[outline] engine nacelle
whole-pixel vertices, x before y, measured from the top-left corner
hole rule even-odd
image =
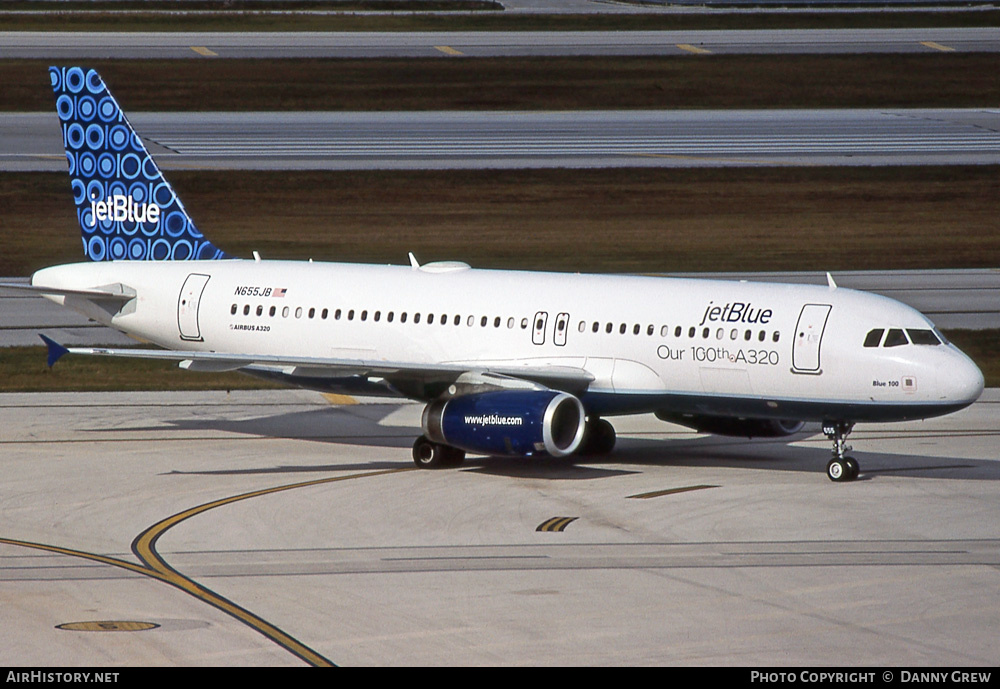
[[[795,434],[803,428],[805,422],[794,420],[766,419],[754,419],[681,414],[661,412],[655,413],[659,419],[691,428],[699,432],[709,433],[719,435],[751,438],[756,437],[781,437]]]
[[[578,449],[583,439],[585,428],[585,412],[579,399],[567,393],[547,390],[502,390],[460,396],[430,403],[423,412],[422,421],[423,432],[429,440],[476,453],[527,456],[544,453],[557,457],[569,455]]]

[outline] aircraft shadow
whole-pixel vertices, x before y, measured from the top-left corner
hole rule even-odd
[[[601,463],[620,462],[636,465],[757,469],[780,471],[824,472],[831,455],[832,443],[823,438],[814,441],[815,447],[792,444],[815,438],[819,430],[807,428],[807,432],[781,438],[753,439],[705,436],[680,440],[621,438],[610,458],[573,458],[579,463],[594,461]],[[886,453],[866,450],[864,438],[853,443],[854,449],[850,454],[858,459],[862,468],[858,481],[872,480],[882,476],[905,475],[917,478],[1000,480],[1000,462],[985,460],[931,455]],[[913,439],[901,434],[900,441],[912,443]],[[887,439],[883,436],[877,440],[880,444]]]
[[[567,458],[521,458],[469,455],[459,470],[522,478],[584,480],[636,473],[642,465],[661,466],[751,469],[824,473],[832,445],[823,438],[812,447],[791,444],[815,437],[820,429],[808,427],[806,432],[783,438],[749,439],[714,436],[685,437],[681,439],[620,437],[614,451],[608,456],[574,456]],[[419,432],[418,427],[383,425],[383,421],[402,407],[396,402],[311,409],[240,419],[214,417],[184,418],[165,422],[181,432],[210,432],[408,451]],[[862,481],[890,475],[906,475],[918,478],[1000,480],[1000,462],[963,458],[865,451],[863,438],[853,444],[863,471],[857,480]],[[288,465],[203,472],[210,474],[284,474],[398,468],[410,465],[408,453],[392,452],[392,459],[323,465]],[[128,428],[132,431],[164,432],[164,425]],[[906,433],[899,433],[900,442],[914,442]]]

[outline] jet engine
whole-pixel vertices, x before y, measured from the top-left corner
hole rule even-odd
[[[804,422],[796,420],[764,419],[759,419],[682,414],[658,411],[655,415],[662,420],[688,427],[700,432],[726,436],[747,437],[780,437],[795,434],[803,428]]]
[[[422,427],[427,440],[481,454],[529,456],[544,453],[557,457],[569,455],[578,449],[583,439],[585,427],[585,412],[579,399],[567,393],[548,390],[501,390],[459,396],[432,402],[425,408],[422,418]]]

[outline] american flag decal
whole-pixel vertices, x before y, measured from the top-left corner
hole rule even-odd
[[[288,288],[275,288],[273,292],[273,296],[276,297],[284,297],[286,293],[287,289]]]

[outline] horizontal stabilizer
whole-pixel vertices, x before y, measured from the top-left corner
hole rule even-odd
[[[0,289],[11,289],[32,292],[40,295],[63,296],[73,296],[80,297],[95,301],[101,301],[125,303],[135,298],[136,294],[122,291],[101,290],[97,289],[85,290],[22,284],[0,283]]]
[[[48,350],[48,354],[47,363],[50,369],[63,356],[70,352],[67,348],[43,334],[39,335],[46,345]]]

